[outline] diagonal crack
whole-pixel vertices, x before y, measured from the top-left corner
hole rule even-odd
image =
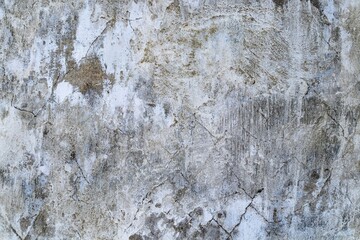
[[[10,227],[12,231],[19,239],[23,240],[23,239],[17,232],[11,224]]]
[[[152,192],[159,187],[165,184],[168,179],[166,178],[165,180],[151,188],[151,190],[147,192],[145,196],[144,196],[142,200],[142,205],[146,199],[150,196],[151,196]]]
[[[132,226],[134,221],[137,220],[137,214],[139,213],[140,209],[141,208],[137,208],[137,210],[133,218],[131,223],[130,224],[126,229],[127,230]]]
[[[336,124],[337,125],[341,128],[342,134],[344,136],[345,136],[344,129],[340,123],[327,111],[326,113]]]
[[[86,58],[87,57],[89,52],[93,46],[98,40],[107,30],[110,27],[108,26],[113,26],[114,22],[115,24],[116,19],[115,18],[111,18],[113,19],[108,20],[105,25],[106,25],[99,35],[93,40],[88,49],[86,53],[84,58]]]
[[[325,103],[322,103],[325,105],[326,109],[326,113],[335,124],[341,128],[341,132],[343,137],[347,140],[347,138],[345,136],[345,131],[343,127],[335,118],[330,112],[333,111],[336,115],[336,110],[332,108],[332,107]]]
[[[17,110],[22,112],[26,112],[27,113],[32,114],[32,115],[35,119],[40,113],[46,105],[46,102],[38,111],[37,113],[34,113],[34,111],[29,110],[18,107],[14,105],[13,107]]]
[[[254,209],[255,209],[252,205],[254,200],[258,194],[262,192],[265,189],[263,188],[259,189],[251,198],[251,201],[250,202],[245,208],[244,212],[241,214],[239,222],[234,226],[230,232],[231,235],[237,227],[241,225],[242,221],[244,218],[247,212],[250,207]],[[265,219],[262,215],[258,214],[261,216]],[[257,209],[256,212],[258,213]]]
[[[70,158],[73,162],[74,161],[79,169],[82,176],[89,185],[89,182],[85,175],[83,170],[80,165],[77,159],[76,152],[74,151],[72,151]],[[75,149],[74,145],[73,148],[74,149]]]
[[[165,180],[154,186],[148,191],[142,199],[141,201],[141,205],[143,205],[146,199],[150,197],[154,190],[160,187],[165,184],[168,180],[168,178],[165,179]],[[126,230],[128,229],[132,226],[133,226],[134,221],[137,220],[137,214],[139,213],[140,209],[140,208],[142,206],[138,207],[136,212],[132,220],[132,221],[126,229]]]
[[[255,136],[249,131],[244,127],[242,125],[242,129],[250,136],[257,140],[258,138]]]
[[[241,182],[239,177],[232,171],[233,176],[234,175],[238,182],[238,188],[239,188],[251,199],[252,198],[250,194],[241,186]]]
[[[18,110],[19,111],[20,111],[32,114],[34,118],[35,117],[36,119],[37,116],[34,112],[29,110],[20,108],[16,106],[13,107]]]
[[[319,193],[308,202],[304,204],[301,205],[301,206],[294,210],[295,213],[300,212],[305,206],[313,204],[314,202],[318,200],[318,199],[324,191],[325,187],[329,185],[332,173],[332,171],[331,169],[327,178],[326,178],[323,184],[320,189]]]
[[[255,210],[256,213],[263,218],[265,222],[270,223],[274,223],[268,220],[268,219],[263,216],[264,215],[260,213],[259,210],[252,205],[251,204],[251,208],[254,210]]]
[[[228,231],[221,225],[223,224],[220,224],[214,217],[208,222],[214,221],[224,232],[228,235],[230,239],[233,239],[231,234],[232,233]]]
[[[74,160],[76,163],[79,169],[82,176],[88,184],[90,184],[83,171],[77,160],[78,159],[74,159]]]
[[[214,144],[217,144],[221,139],[221,137],[216,137],[208,128],[204,126],[204,124],[200,122],[195,114],[194,113],[194,118],[195,122],[201,126],[214,140]]]
[[[322,186],[321,187],[320,191],[319,192],[316,196],[313,201],[315,201],[323,192],[326,186],[329,184],[332,173],[331,169],[327,178],[326,178]]]

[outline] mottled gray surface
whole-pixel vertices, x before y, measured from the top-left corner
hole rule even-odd
[[[112,0],[98,1],[0,0],[0,185],[0,240],[61,239],[355,239],[360,238],[360,56],[360,2],[356,0]]]

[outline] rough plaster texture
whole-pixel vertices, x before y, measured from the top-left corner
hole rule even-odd
[[[59,239],[360,239],[360,80],[360,1],[356,0],[81,0],[0,0],[0,97],[0,240]]]

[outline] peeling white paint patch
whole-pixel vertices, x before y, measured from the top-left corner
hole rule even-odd
[[[106,96],[107,100],[105,102],[107,103],[107,107],[110,114],[114,114],[114,113],[117,108],[121,108],[124,114],[125,113],[128,107],[128,105],[130,96],[131,93],[128,87],[123,87],[119,85],[121,84],[115,84],[111,90],[111,92]]]
[[[0,166],[4,167],[8,164],[13,164],[13,157],[21,159],[24,158],[24,152],[28,153],[33,154],[37,143],[36,137],[32,134],[28,134],[26,130],[26,125],[24,126],[23,122],[19,118],[20,111],[15,109],[16,108],[11,108],[7,117],[1,121],[0,128],[0,150],[1,148],[0,155],[1,160],[0,162]],[[32,117],[29,113],[24,113],[29,115]]]
[[[116,22],[114,28],[109,30],[104,37],[104,46],[101,50],[103,56],[102,61],[103,65],[106,65],[106,72],[115,74],[116,79],[127,79],[127,69],[131,61],[130,42],[133,36],[133,31],[129,25],[126,25],[122,22]],[[119,74],[122,70],[122,76]]]
[[[39,171],[47,176],[50,174],[50,170],[48,166],[40,166],[39,169]]]
[[[0,7],[0,20],[2,20],[4,18],[5,14],[4,10]]]
[[[104,18],[99,18],[98,21],[93,21],[90,17],[94,9],[89,4],[85,4],[85,8],[80,12],[78,20],[79,22],[78,27],[76,33],[76,39],[74,43],[73,57],[78,64],[82,58],[86,57],[88,53],[91,53],[91,49],[96,42],[95,42],[99,36],[107,26],[107,22]]]
[[[70,83],[63,81],[58,84],[56,89],[55,92],[56,97],[58,102],[61,103],[66,99],[70,97],[74,92],[74,88],[73,87]]]

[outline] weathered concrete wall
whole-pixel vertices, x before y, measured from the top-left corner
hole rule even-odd
[[[356,0],[112,0],[98,1],[0,0],[0,85],[0,239],[297,239],[360,239],[360,123],[360,2]]]

